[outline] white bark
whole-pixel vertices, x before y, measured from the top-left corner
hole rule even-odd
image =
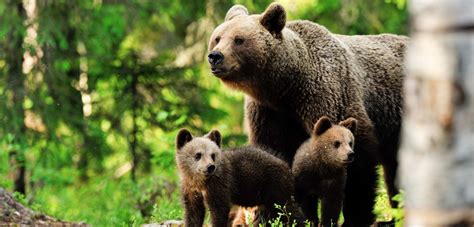
[[[442,1],[438,0],[414,0],[409,3],[412,17],[412,42],[409,47],[406,60],[407,76],[405,83],[405,110],[402,134],[402,143],[399,157],[401,162],[399,175],[405,192],[405,203],[406,209],[405,226],[447,226],[457,224],[474,225],[474,0],[464,0]]]

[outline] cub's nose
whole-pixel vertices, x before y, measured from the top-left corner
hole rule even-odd
[[[207,173],[209,174],[214,172],[216,168],[214,164],[213,166],[212,164],[208,166],[207,169]]]
[[[355,157],[355,153],[352,151],[351,150],[348,154],[348,161],[352,162],[353,160],[354,162]]]
[[[208,60],[211,65],[217,65],[223,61],[224,57],[224,56],[221,52],[217,51],[212,51],[208,56]]]

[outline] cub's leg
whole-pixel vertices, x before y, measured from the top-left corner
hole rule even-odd
[[[316,195],[312,194],[313,195],[308,195],[302,198],[299,203],[304,215],[308,221],[310,221],[312,226],[318,226],[319,222],[318,213],[318,198]]]
[[[208,192],[206,198],[207,203],[210,213],[211,218],[212,226],[222,226],[224,227],[228,225],[230,211],[232,204],[231,198],[231,194],[230,190],[227,185],[223,184],[220,182],[213,182],[208,184]]]
[[[338,191],[344,189],[342,188],[333,188],[328,190],[328,192],[332,192],[322,198],[321,205],[322,211],[321,218],[322,226],[326,227],[337,226],[338,221],[340,212],[341,212],[342,207],[343,193]]]
[[[205,208],[202,194],[199,192],[194,191],[190,192],[182,192],[184,205],[185,207],[185,225],[188,226],[202,226],[204,221],[205,213]]]

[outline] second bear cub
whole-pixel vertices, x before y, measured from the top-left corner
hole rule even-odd
[[[319,119],[314,126],[311,138],[304,142],[297,151],[292,167],[292,171],[295,178],[295,196],[296,200],[300,205],[306,217],[317,226],[318,222],[318,204],[310,203],[313,201],[321,200],[322,215],[321,226],[337,226],[337,223],[341,209],[344,196],[344,192],[346,177],[346,166],[354,160],[354,133],[358,122],[353,118],[349,118],[341,122],[337,125],[332,124],[329,118],[324,116]]]
[[[278,217],[278,211],[275,207],[275,204],[286,206],[287,211],[293,215],[287,222],[292,222],[294,216],[302,225],[301,212],[292,199],[294,187],[291,170],[285,162],[260,149],[251,146],[220,151],[221,136],[218,130],[214,130],[202,137],[193,137],[189,131],[181,128],[176,139],[176,159],[181,179],[181,192],[185,208],[185,226],[202,226],[205,214],[205,203],[210,210],[212,226],[227,226],[230,208],[233,204],[245,207],[259,206],[257,223],[263,220],[269,220]]]

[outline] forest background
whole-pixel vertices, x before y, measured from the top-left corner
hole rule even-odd
[[[178,129],[186,127],[198,136],[214,128],[223,132],[223,147],[238,146],[247,143],[243,124],[243,94],[229,89],[210,73],[206,60],[208,38],[215,27],[222,22],[226,12],[234,4],[244,4],[251,13],[261,13],[271,1],[227,0],[192,1],[186,0],[162,1],[131,1],[95,0],[79,1],[8,0],[0,2],[0,187],[12,192],[19,201],[36,210],[64,220],[99,225],[127,225],[181,218],[183,213],[180,202],[174,152],[174,139]],[[325,26],[332,32],[349,35],[386,33],[407,34],[407,19],[406,0],[280,0],[287,10],[289,20],[302,19],[313,21]],[[378,220],[388,220],[399,215],[389,207],[384,188],[380,181],[375,211]]]

